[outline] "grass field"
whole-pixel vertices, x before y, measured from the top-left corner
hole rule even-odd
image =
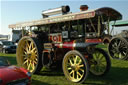
[[[52,71],[50,70],[42,69],[40,73],[36,75],[32,75],[32,85],[128,85],[128,61],[115,60],[111,59],[112,65],[110,72],[105,76],[101,77],[92,76],[91,74],[89,75],[87,79],[84,83],[85,84],[80,84],[72,83],[66,80],[66,79],[62,71],[63,70],[56,71],[58,70],[52,70]],[[12,65],[17,65],[16,60],[16,55],[14,54],[4,54],[0,53],[0,56],[4,56],[5,57],[10,61]]]

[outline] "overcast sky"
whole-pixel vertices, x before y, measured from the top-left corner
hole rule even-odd
[[[123,16],[123,20],[128,20],[128,0],[41,0],[43,1],[39,0],[16,0],[18,1],[14,0],[0,0],[0,34],[9,34],[11,33],[11,29],[8,28],[9,23],[10,24],[14,24],[18,22],[29,21],[33,20],[37,20],[41,18],[42,18],[41,13],[43,10],[47,10],[47,9],[59,7],[63,5],[69,5],[71,10],[71,12],[79,12],[80,5],[85,5],[85,4],[89,6],[89,9],[94,9],[104,7],[111,7],[115,9],[120,12]],[[122,28],[118,29],[120,28],[116,29],[116,32],[121,32],[119,31],[125,28]]]

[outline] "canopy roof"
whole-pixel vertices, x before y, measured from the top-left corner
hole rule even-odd
[[[113,26],[117,27],[120,26],[128,26],[128,20],[124,21],[119,21],[112,25]]]
[[[107,18],[110,17],[110,21],[119,20],[123,19],[122,18],[122,15],[116,10],[112,8],[106,7],[102,7],[104,8],[99,8],[95,10],[98,14],[103,15],[104,20],[107,16]]]
[[[55,23],[69,21],[76,20],[85,19],[92,18],[96,16],[101,15],[103,16],[105,22],[108,18],[109,16],[110,20],[111,21],[118,20],[122,19],[122,16],[119,12],[112,8],[107,7],[103,7],[103,8],[94,9],[94,10],[83,11],[76,13],[71,13],[63,15],[51,17],[39,19],[40,20],[35,20],[31,21],[18,23],[9,25],[9,28],[20,28],[28,26],[34,26],[43,25]]]

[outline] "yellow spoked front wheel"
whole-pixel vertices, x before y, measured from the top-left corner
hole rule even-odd
[[[42,55],[41,50],[42,52],[41,47],[40,45],[39,47],[40,44],[36,38],[28,37],[24,37],[19,41],[16,54],[17,62],[20,67],[23,67],[28,70],[32,73],[36,73],[40,71],[42,67]]]
[[[95,52],[91,54],[90,58],[91,57],[93,58],[89,60],[91,61],[88,62],[92,63],[90,65],[90,72],[94,75],[98,76],[102,76],[106,74],[106,72],[107,74],[110,69],[111,65],[111,63],[110,58],[107,53],[108,52],[106,52],[103,50],[99,48],[95,48]]]
[[[64,56],[63,63],[63,71],[67,79],[73,82],[80,83],[84,82],[87,77],[89,69],[88,64],[86,59],[82,54],[77,51],[73,50],[74,51],[70,51]]]

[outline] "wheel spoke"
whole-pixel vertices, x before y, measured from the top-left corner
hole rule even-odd
[[[126,56],[126,52],[123,51],[122,53]]]
[[[27,55],[27,52],[24,51],[24,54]]]
[[[75,79],[75,72],[74,69],[72,75],[73,73],[73,79]]]
[[[71,63],[75,64],[75,57],[76,56],[72,55],[73,58],[73,62]]]
[[[38,55],[35,53],[34,57],[37,58]]]
[[[96,61],[98,58],[98,54],[97,53],[94,54],[95,56]]]
[[[30,61],[27,69],[31,72],[33,71],[33,67],[31,59]]]
[[[29,44],[27,40],[26,42],[27,47],[26,45],[26,47],[29,52]]]
[[[112,44],[112,48],[115,48],[115,44]]]
[[[37,61],[34,60],[33,62],[36,64],[37,64]]]
[[[107,61],[105,60],[107,59],[105,59],[101,61],[102,63]]]
[[[99,60],[101,60],[105,57],[103,55],[102,55]]]
[[[37,53],[36,49],[34,52]]]
[[[35,67],[34,62],[33,61],[32,68],[34,71]]]
[[[116,38],[115,42],[116,48],[118,45],[118,43],[117,45],[118,41]]]
[[[77,71],[77,75],[81,76],[80,77],[81,79],[83,75],[81,74]]]
[[[118,56],[120,59],[124,57],[123,56],[120,52],[118,55]]]
[[[79,79],[79,75],[77,73],[76,77],[77,75],[77,79]]]
[[[35,52],[33,51],[37,49],[36,48],[32,48],[31,52]]]
[[[82,65],[79,65],[79,68],[84,67],[83,63]]]
[[[26,58],[28,57],[24,57],[24,60],[28,59]]]
[[[97,58],[99,61],[100,54],[101,53],[97,52],[98,54],[97,53]]]
[[[100,59],[99,58],[100,53],[98,52],[97,52],[92,55],[96,56],[94,57],[96,61]]]
[[[77,60],[78,56],[76,56],[74,63],[75,65],[77,62]]]
[[[69,74],[71,75],[73,73],[73,69]]]
[[[35,61],[38,61],[37,57],[36,59],[35,57]]]
[[[121,42],[120,40],[117,47],[119,48],[121,44]]]
[[[100,71],[101,73],[105,71],[105,68],[100,68]]]
[[[98,72],[98,65],[95,65],[95,71]]]
[[[30,60],[27,70],[30,70],[31,62],[31,60]]]
[[[69,62],[70,60],[70,65],[74,65],[73,64],[71,60],[70,58]]]
[[[26,63],[28,64],[28,60],[26,60],[26,62],[25,60],[23,64],[27,64]]]
[[[103,62],[106,62],[106,60],[105,56],[102,55],[102,56],[100,60],[101,64]]]
[[[32,48],[34,48],[34,44],[35,43],[31,42],[32,44]]]
[[[102,62],[100,65],[102,67],[106,67],[106,64],[105,66]]]
[[[71,66],[70,68],[69,66],[68,70],[72,70]]]
[[[84,73],[84,70],[82,69],[78,69],[81,71]]]
[[[28,51],[25,46],[20,47],[25,51],[28,52]]]
[[[120,46],[120,48],[127,48],[127,45],[126,47],[125,43],[122,42]]]
[[[28,56],[25,54],[20,55],[24,57],[24,58]]]
[[[31,41],[29,48],[29,52],[30,51],[32,47],[32,43]]]
[[[81,58],[78,63],[78,65],[80,65],[82,61]]]
[[[112,48],[110,51],[113,53],[117,53],[117,51],[116,50]]]

